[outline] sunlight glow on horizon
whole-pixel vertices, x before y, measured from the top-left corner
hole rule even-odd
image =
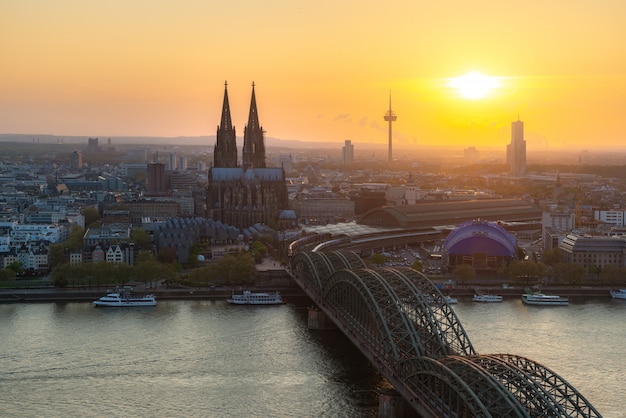
[[[458,93],[461,97],[473,100],[487,97],[492,90],[500,86],[500,83],[496,77],[486,76],[477,72],[473,71],[461,76],[450,79],[447,85],[452,88],[456,89]]]

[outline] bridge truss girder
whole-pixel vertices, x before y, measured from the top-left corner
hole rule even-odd
[[[292,261],[292,267],[297,279],[350,339],[361,346],[362,350],[413,406],[425,415],[459,417],[597,417],[601,416],[576,389],[555,373],[532,360],[510,354],[480,355],[475,352],[459,320],[440,292],[426,276],[412,269],[368,269],[354,252],[315,252],[297,254]]]

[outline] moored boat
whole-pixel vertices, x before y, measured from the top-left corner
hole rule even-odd
[[[444,300],[449,304],[456,304],[458,303],[458,299],[450,296],[448,295],[444,295]]]
[[[139,295],[132,292],[132,287],[126,286],[123,288],[116,288],[116,290],[108,293],[104,296],[93,302],[94,305],[98,307],[131,307],[152,306],[156,306],[157,302],[154,294]]]
[[[503,301],[503,296],[499,295],[486,294],[476,290],[476,292],[473,297],[473,301],[475,302],[486,303],[498,303]]]
[[[531,305],[554,306],[565,306],[569,304],[568,298],[555,295],[548,295],[538,292],[536,293],[526,293],[522,295],[522,300],[524,304]]]
[[[612,298],[617,299],[626,299],[626,289],[615,289],[610,291]]]
[[[277,292],[259,292],[259,293],[248,291],[250,290],[244,290],[243,293],[239,294],[232,293],[230,298],[226,301],[230,304],[243,305],[271,305],[282,304],[283,302],[282,296]]]

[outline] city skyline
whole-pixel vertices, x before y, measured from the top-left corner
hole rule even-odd
[[[572,3],[529,1],[522,6],[514,2],[462,1],[452,6],[399,0],[392,9],[383,4],[355,2],[300,4],[278,2],[262,5],[247,1],[206,5],[196,1],[140,3],[114,0],[104,5],[63,0],[51,3],[28,0],[21,2],[0,1],[0,48],[5,59],[0,71],[0,133],[107,137],[128,136],[213,136],[220,117],[224,81],[228,81],[233,120],[240,144],[248,112],[250,88],[255,83],[267,138],[343,143],[347,137],[357,144],[388,144],[388,127],[383,119],[391,90],[394,112],[402,116],[393,125],[393,148],[444,146],[506,147],[510,139],[510,123],[518,117],[526,122],[525,138],[529,150],[553,148],[583,149],[624,147],[621,127],[626,101],[626,32],[619,17],[626,15],[626,3],[608,0],[600,7],[588,1]],[[492,89],[484,94],[462,92],[455,80],[480,80],[463,76],[474,71],[488,77]]]

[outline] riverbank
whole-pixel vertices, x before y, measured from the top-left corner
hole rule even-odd
[[[0,303],[27,303],[60,302],[64,303],[71,302],[91,302],[105,295],[110,288],[103,287],[101,288],[79,289],[59,289],[55,288],[35,289],[4,289],[0,290]],[[161,288],[151,289],[140,290],[140,293],[151,293],[155,295],[158,300],[215,300],[226,299],[231,296],[233,288]],[[272,288],[271,291],[279,291],[283,297],[287,299],[291,297],[306,297],[306,295],[300,288],[295,287]],[[264,291],[259,288],[251,287],[250,290]]]
[[[0,303],[26,303],[49,302],[89,302],[104,296],[110,288],[102,287],[94,287],[86,289],[35,288],[21,289],[0,289]],[[155,294],[158,300],[213,300],[228,299],[234,289],[229,287],[205,288],[163,288],[156,288],[136,289],[143,293],[150,293]],[[501,295],[505,298],[519,298],[524,292],[524,288],[518,287],[503,288],[492,286],[478,286],[465,285],[441,289],[444,294],[462,298],[466,297],[470,298],[478,291],[485,293]],[[553,287],[542,287],[541,292],[548,294],[556,294],[575,299],[610,297],[610,287],[593,287],[581,286],[577,287],[555,286]],[[279,291],[285,299],[296,297],[306,297],[304,291],[295,285],[287,287],[272,287],[271,291]],[[271,289],[264,287],[253,287],[248,288],[254,291],[266,291]],[[238,286],[235,290],[242,290]]]
[[[611,298],[610,292],[611,288],[607,287],[575,286],[543,286],[540,288],[533,287],[531,290],[543,293],[563,296],[576,299],[604,297]],[[525,287],[508,287],[506,288],[494,286],[479,286],[465,285],[463,286],[456,286],[445,289],[441,289],[442,293],[457,297],[471,297],[478,292],[504,296],[504,298],[518,298],[525,293]]]

